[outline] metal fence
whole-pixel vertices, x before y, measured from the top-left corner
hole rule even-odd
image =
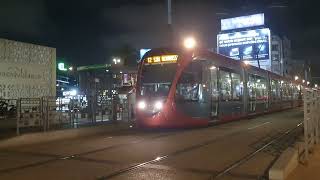
[[[303,93],[304,99],[304,152],[305,160],[307,160],[308,162],[310,149],[312,149],[315,144],[319,144],[319,138],[320,118],[320,91],[315,89],[304,89]]]
[[[17,111],[16,113],[16,111],[17,99],[0,99],[0,120],[7,119],[9,119],[13,117],[14,119],[16,116]]]
[[[120,99],[115,97],[112,99],[105,97],[93,98],[89,96],[87,101],[82,101],[74,97],[68,98],[46,97],[41,98],[30,98],[8,99],[0,99],[0,133],[7,133],[14,130],[17,135],[25,132],[44,131],[66,128],[75,128],[83,126],[97,125],[107,123],[115,123],[119,121],[133,121],[133,105],[129,103],[127,99]]]

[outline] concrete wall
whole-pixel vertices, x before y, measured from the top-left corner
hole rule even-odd
[[[0,38],[0,98],[11,98],[15,99],[21,97],[31,97],[54,96],[56,95],[56,49],[48,47],[25,43],[3,39]]]

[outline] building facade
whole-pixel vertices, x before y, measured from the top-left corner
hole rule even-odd
[[[117,94],[124,89],[133,89],[136,83],[137,69],[136,67],[120,66],[122,67],[116,66],[112,67],[111,65],[93,65],[91,66],[79,67],[77,72],[79,77],[79,89],[80,93],[88,96],[92,96],[96,94],[107,96],[111,98],[113,94]]]

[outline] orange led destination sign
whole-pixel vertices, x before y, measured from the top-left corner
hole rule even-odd
[[[160,55],[162,56],[157,56],[147,57],[147,63],[150,64],[168,63],[173,63],[177,62],[178,56],[179,55]]]

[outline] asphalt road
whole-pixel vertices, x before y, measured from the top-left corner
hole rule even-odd
[[[229,123],[197,129],[182,130],[150,131],[133,129],[126,131],[122,131],[82,138],[14,148],[4,150],[0,150],[0,179],[22,179],[27,180],[48,179],[112,179],[116,180],[125,179],[148,180],[157,179],[256,179],[261,176],[276,156],[272,147],[256,153],[254,157],[234,168],[229,172],[218,177],[224,171],[237,162],[254,152],[264,144],[288,130],[294,128],[303,118],[303,112],[297,109],[287,111]]]

